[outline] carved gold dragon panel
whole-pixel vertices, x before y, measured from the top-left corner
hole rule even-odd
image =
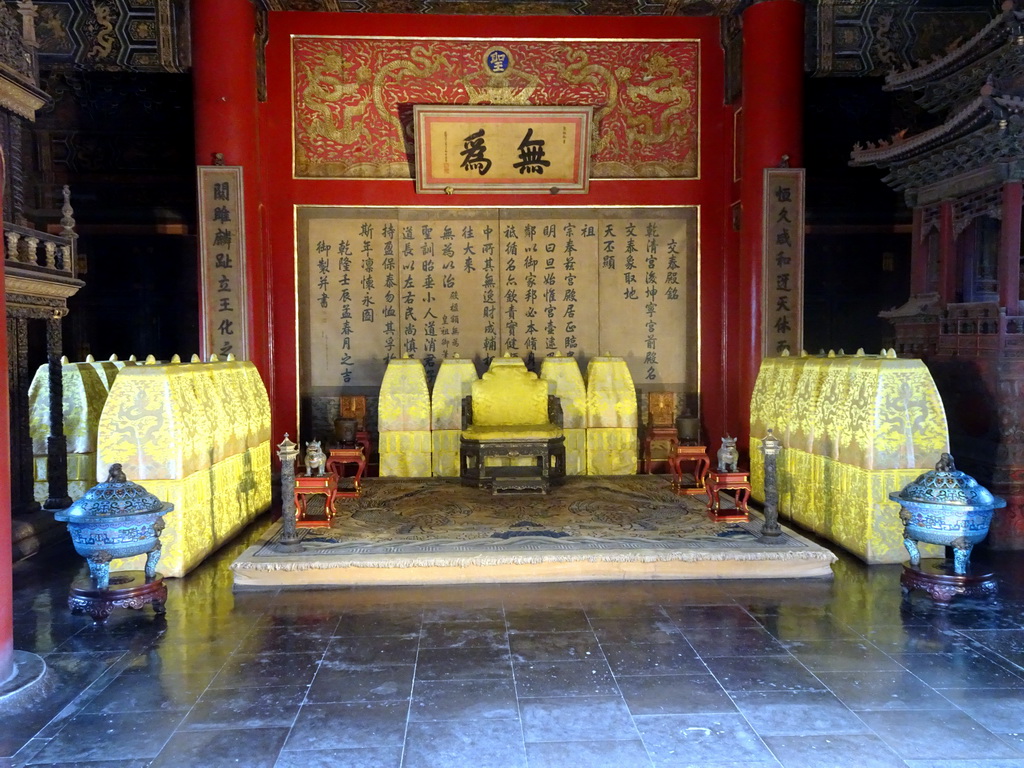
[[[696,178],[699,174],[699,40],[563,40],[559,41],[326,37],[309,37],[292,39],[292,68],[294,123],[294,173],[296,177],[331,178],[411,178],[413,174],[412,105],[479,104],[594,107],[591,168],[593,178]],[[508,54],[509,67],[496,74],[484,64],[488,53],[498,47]]]

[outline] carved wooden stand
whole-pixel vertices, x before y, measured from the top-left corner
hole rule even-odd
[[[935,603],[947,606],[955,596],[961,595],[969,597],[990,598],[996,595],[997,582],[994,574],[990,572],[960,575],[955,573],[953,561],[939,558],[921,560],[919,567],[904,563],[900,582],[903,594],[907,595],[915,589],[920,589],[928,593]]]
[[[749,521],[749,514],[747,503],[751,490],[748,472],[742,471],[728,472],[715,469],[708,472],[705,478],[705,488],[708,498],[707,508],[709,517],[717,521]],[[735,490],[735,508],[722,508],[719,493],[723,490]]]
[[[124,571],[111,574],[109,581],[110,589],[97,589],[91,577],[82,577],[73,582],[68,602],[69,607],[74,614],[87,613],[98,623],[105,621],[115,607],[121,607],[139,610],[149,603],[157,615],[164,614],[167,591],[162,575],[157,573],[152,580],[147,581],[144,571]]]

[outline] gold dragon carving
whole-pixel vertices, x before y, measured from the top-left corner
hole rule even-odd
[[[422,78],[430,78],[443,68],[450,71],[452,67],[444,55],[432,52],[428,46],[412,46],[409,59],[392,61],[380,68],[374,77],[372,95],[373,105],[380,117],[392,126],[394,131],[390,140],[394,148],[400,152],[410,152],[413,139],[411,133],[412,125],[403,126],[400,115],[393,102],[385,102],[384,93],[389,83]]]
[[[319,63],[314,64],[298,61],[306,75],[306,84],[301,96],[303,105],[316,114],[305,127],[312,138],[319,136],[340,144],[351,144],[362,138],[370,139],[370,134],[361,119],[366,109],[366,103],[360,99],[360,87],[369,80],[369,70],[362,66],[356,70],[354,81],[347,81],[346,74],[352,67],[339,53],[325,53]],[[340,106],[340,121],[336,116],[336,104]]]
[[[677,136],[684,136],[692,130],[692,121],[687,112],[693,102],[687,86],[692,77],[691,73],[683,74],[664,54],[655,53],[643,64],[642,75],[643,85],[628,83],[626,87],[626,99],[640,109],[645,109],[647,102],[653,105],[668,105],[655,118],[648,114],[627,114],[627,124],[632,130],[628,132],[628,141],[643,145],[662,144]],[[624,107],[623,112],[631,112]]]

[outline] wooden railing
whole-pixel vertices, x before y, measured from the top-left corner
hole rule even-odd
[[[72,278],[76,277],[77,235],[74,230],[75,222],[70,202],[70,192],[68,186],[63,186],[64,204],[62,209],[61,234],[54,234],[7,222],[3,222],[4,241],[7,265],[28,266],[35,267],[47,273]]]

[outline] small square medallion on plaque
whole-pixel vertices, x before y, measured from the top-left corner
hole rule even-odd
[[[436,106],[414,105],[416,188],[417,193],[583,193],[588,192],[590,149],[593,107],[473,106]]]

